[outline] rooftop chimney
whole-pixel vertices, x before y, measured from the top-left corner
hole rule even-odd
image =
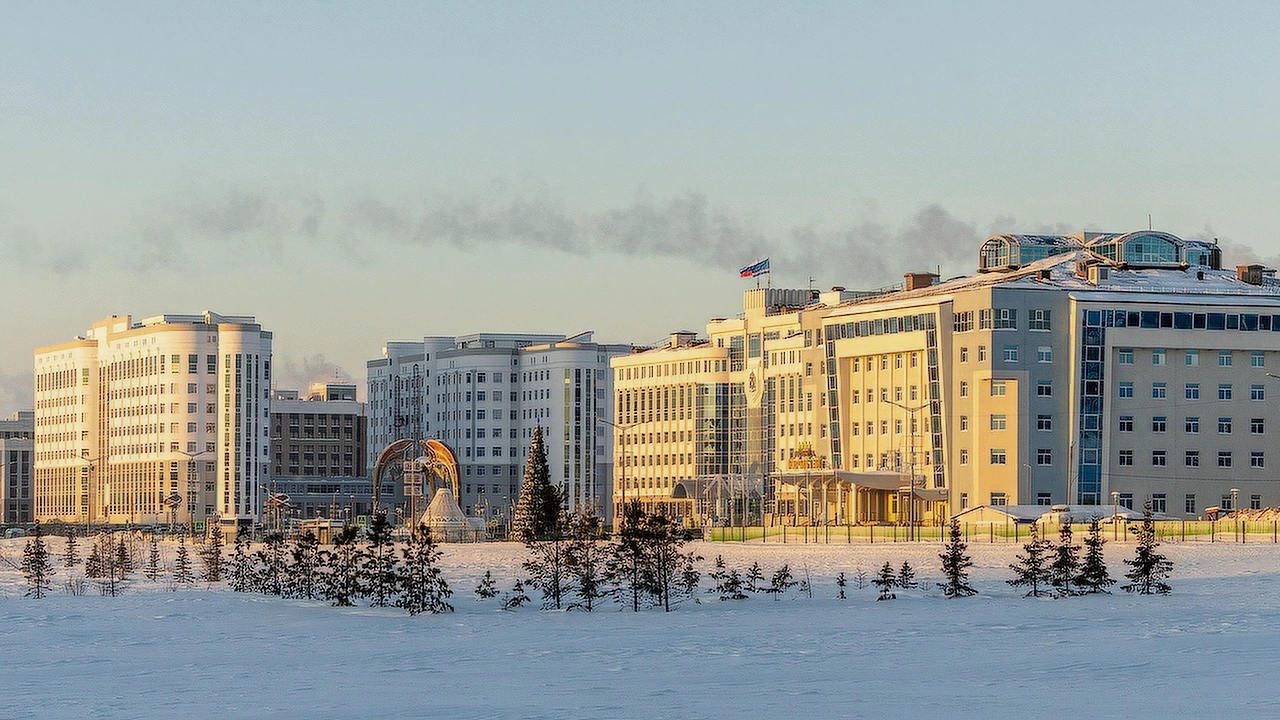
[[[670,339],[670,348],[681,348],[690,346],[696,338],[696,333],[689,331],[679,331],[671,333]]]
[[[905,281],[904,286],[906,291],[930,287],[939,276],[934,273],[923,272],[925,273],[908,273],[904,274]]]
[[[1265,268],[1262,265],[1254,264],[1248,265],[1236,265],[1237,279],[1243,282],[1254,285],[1262,285],[1263,281]]]

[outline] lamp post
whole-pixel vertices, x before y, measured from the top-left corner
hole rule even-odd
[[[1230,490],[1232,502],[1231,503],[1231,509],[1233,517],[1235,521],[1233,530],[1239,528],[1239,515],[1237,511],[1238,509],[1238,497],[1239,489],[1233,486]]]
[[[86,479],[86,538],[91,535],[91,527],[94,501],[93,482],[99,462],[107,457],[104,455],[93,458],[87,458],[82,455],[81,460],[87,463],[88,467],[88,473]]]
[[[176,450],[169,451],[187,457],[189,463],[194,463],[196,458],[207,453],[212,452],[207,449],[193,453]],[[189,465],[186,477],[188,488],[188,497],[192,494],[190,487],[193,477],[198,477],[198,469]],[[194,519],[195,506],[194,503],[188,502],[188,524],[192,523]],[[170,508],[170,534],[173,530],[174,516],[176,510],[176,505]],[[181,504],[182,499],[180,496],[177,504]],[[166,498],[166,504],[170,501]]]
[[[621,504],[613,503],[613,499],[609,498],[614,508],[614,522],[620,522],[620,518],[625,517],[627,481],[626,472],[627,467],[626,460],[627,441],[629,432],[640,424],[639,422],[627,424],[619,424],[597,417],[595,422],[612,427],[621,438],[621,447],[622,473],[614,472],[616,478],[619,474],[622,485]],[[620,514],[619,508],[624,509]]]
[[[1118,531],[1117,527],[1118,521],[1118,501],[1119,491],[1111,491],[1110,494],[1113,500],[1113,516],[1112,520],[1113,530],[1113,540],[1118,539]]]
[[[908,454],[909,490],[906,500],[906,514],[909,537],[914,535],[915,529],[915,499],[916,477],[915,473],[916,439],[917,426],[915,420],[915,413],[920,410],[929,407],[930,403],[926,402],[913,407],[909,407],[883,397],[881,401],[909,412],[910,427],[909,431],[910,445]]]

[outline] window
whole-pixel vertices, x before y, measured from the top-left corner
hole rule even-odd
[[[1048,466],[1052,465],[1052,449],[1042,448],[1037,449],[1037,466]]]
[[[1007,345],[1003,347],[1003,362],[1017,362],[1019,350],[1017,345]]]
[[[1199,451],[1193,450],[1189,450],[1184,453],[1184,466],[1194,468],[1200,466],[1200,455]]]
[[[1037,431],[1052,431],[1052,416],[1047,414],[1037,415]]]
[[[1200,431],[1200,418],[1197,416],[1189,416],[1185,418],[1184,428],[1186,433],[1191,434],[1198,434]]]
[[[1007,460],[1007,454],[1005,449],[1001,448],[992,448],[990,451],[990,464],[995,465],[1005,465]]]
[[[1195,506],[1196,508],[1196,498],[1195,494],[1187,494],[1185,497],[1185,513],[1193,515],[1196,513]]]
[[[1218,434],[1231,434],[1232,430],[1232,418],[1228,417],[1218,417]]]
[[[968,465],[969,461],[969,453],[967,449],[960,449],[960,465]]]
[[[991,380],[990,395],[994,397],[1006,396],[1006,380]]]
[[[1250,400],[1255,401],[1261,401],[1265,399],[1265,391],[1263,385],[1256,384],[1251,386],[1250,391]]]
[[[1120,466],[1133,466],[1134,462],[1134,450],[1120,450],[1118,454],[1118,460],[1117,464]]]
[[[1007,498],[1005,493],[1001,492],[992,492],[990,495],[990,504],[993,506],[1007,506]]]
[[[1164,467],[1167,463],[1167,454],[1165,450],[1152,450],[1152,467]]]
[[[1132,349],[1128,348],[1122,348],[1118,350],[1118,364],[1134,364],[1134,353]]]
[[[1050,316],[1051,311],[1047,309],[1030,309],[1028,312],[1029,317],[1028,328],[1033,331],[1048,331],[1051,329]]]
[[[960,381],[959,392],[960,397],[968,397],[968,381]]]
[[[1232,366],[1232,352],[1228,350],[1219,351],[1218,360],[1218,365],[1221,367],[1227,367]]]
[[[1231,400],[1233,395],[1231,384],[1219,384],[1218,389],[1218,400]]]
[[[969,425],[968,416],[962,415],[959,419],[959,423],[960,431],[967,431]]]
[[[1127,416],[1120,416],[1119,419],[1118,428],[1119,432],[1134,432],[1134,416],[1129,415]]]
[[[1261,435],[1265,433],[1264,418],[1251,418],[1250,423],[1250,433],[1254,435]]]
[[[1051,346],[1038,346],[1037,351],[1037,363],[1052,363],[1052,350]]]
[[[1120,382],[1118,388],[1118,394],[1120,398],[1134,398],[1134,386],[1133,382]]]
[[[1152,432],[1158,433],[1162,433],[1166,432],[1167,426],[1167,420],[1166,416],[1154,416],[1152,420]]]
[[[1012,308],[993,308],[994,320],[994,329],[998,330],[1003,329],[1017,329],[1017,316],[1016,309]]]
[[[961,363],[968,363],[968,355],[969,355],[967,347],[961,347],[959,355]]]
[[[1118,506],[1124,508],[1132,510],[1133,508],[1133,493],[1125,493],[1123,492],[1118,494],[1117,502]]]
[[[1250,454],[1250,468],[1260,469],[1264,467],[1264,451],[1252,451]]]
[[[1185,359],[1184,361],[1186,366],[1199,366],[1199,349],[1189,349],[1185,351]]]
[[[1162,382],[1160,383],[1153,383],[1152,390],[1152,399],[1166,399],[1167,395],[1167,384]]]
[[[1166,349],[1152,349],[1152,365],[1166,365]]]
[[[1167,512],[1167,497],[1166,493],[1153,493],[1151,497],[1151,508],[1153,513],[1163,513]]]
[[[1041,492],[1036,495],[1036,505],[1041,506],[1052,506],[1052,493]]]
[[[993,414],[990,418],[990,430],[1005,430],[1007,426],[1007,422],[1006,415],[1002,414]]]
[[[1252,494],[1250,500],[1250,509],[1256,510],[1260,510],[1262,507],[1260,494]]]
[[[1191,400],[1200,399],[1200,387],[1198,383],[1187,383],[1184,390],[1185,398]]]
[[[979,345],[977,351],[978,355],[977,362],[985,362],[987,358],[986,345]]]
[[[1228,468],[1232,467],[1232,451],[1218,451],[1218,467],[1223,468]]]
[[[1051,381],[1039,381],[1037,384],[1037,397],[1052,397],[1052,385]]]
[[[1250,357],[1250,363],[1251,367],[1265,367],[1265,356],[1263,351],[1252,351]]]

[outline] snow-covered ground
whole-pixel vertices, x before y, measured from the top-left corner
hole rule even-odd
[[[0,572],[0,718],[177,718],[207,716],[246,718],[645,718],[774,717],[800,718],[1061,717],[1278,717],[1280,701],[1271,683],[1280,671],[1280,545],[1162,544],[1175,565],[1169,597],[1113,596],[1028,600],[1004,583],[1017,545],[971,545],[978,597],[946,601],[931,585],[938,578],[937,545],[825,545],[695,544],[707,564],[718,553],[740,570],[757,560],[768,574],[786,561],[800,577],[808,569],[815,595],[721,603],[710,596],[672,612],[583,612],[500,611],[496,600],[477,602],[470,591],[487,568],[507,591],[524,552],[515,544],[446,546],[444,559],[456,613],[411,617],[396,609],[341,608],[201,587],[171,592],[160,583],[137,582],[123,597],[70,596],[58,589],[43,601],[23,598],[20,577],[9,567]],[[916,566],[926,587],[877,604],[874,590],[849,588],[849,600],[837,601],[834,575],[905,560]],[[1107,544],[1111,575],[1119,577],[1132,544]],[[0,541],[0,551],[12,561],[21,555],[21,541]]]

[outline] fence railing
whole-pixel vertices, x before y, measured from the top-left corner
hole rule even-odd
[[[856,543],[943,542],[949,530],[945,526],[857,525],[836,526],[748,526],[706,528],[703,536],[710,541],[794,544],[852,544]],[[1235,521],[1229,519],[1214,521],[1155,521],[1156,540],[1163,542],[1279,543],[1280,539],[1280,521]],[[962,534],[968,543],[1026,543],[1032,525],[1016,523],[984,523],[961,523]],[[1102,525],[1106,540],[1121,542],[1134,540],[1141,521]],[[1055,541],[1061,528],[1057,523],[1043,523],[1038,527],[1045,538]],[[1072,529],[1078,541],[1089,529],[1088,523],[1072,523]]]

